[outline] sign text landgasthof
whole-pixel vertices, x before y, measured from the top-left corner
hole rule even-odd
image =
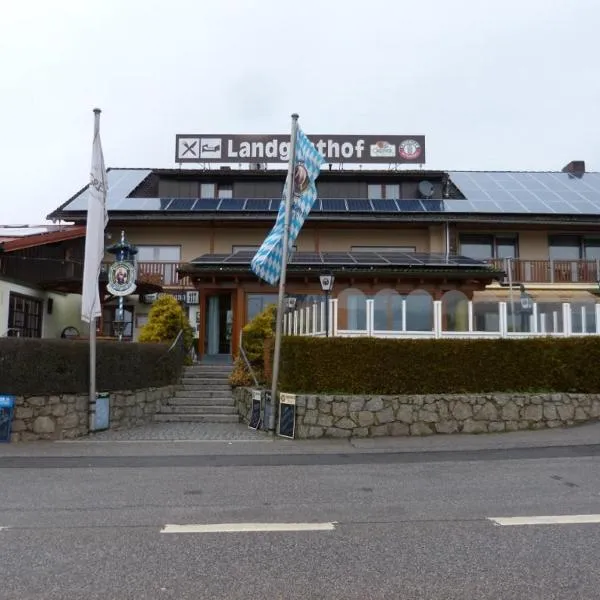
[[[185,134],[177,134],[175,163],[272,163],[287,162],[289,158],[290,137],[283,135]],[[406,163],[425,164],[425,135],[308,135],[309,138],[326,158],[329,163],[367,164],[372,163]]]

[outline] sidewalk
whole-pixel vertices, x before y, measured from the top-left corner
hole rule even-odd
[[[600,444],[600,422],[570,428],[490,434],[457,434],[420,437],[388,437],[345,440],[333,439],[311,440],[291,440],[253,431],[242,425],[232,425],[225,439],[214,439],[214,429],[214,425],[207,424],[204,438],[182,436],[177,439],[118,439],[95,436],[72,441],[38,442],[14,444],[0,444],[0,469],[3,456],[125,456],[190,455],[196,454],[209,455],[308,454],[344,454],[401,452],[418,453],[438,451],[455,451],[591,445]]]

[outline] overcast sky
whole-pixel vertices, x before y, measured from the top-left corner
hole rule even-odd
[[[0,21],[0,224],[43,223],[46,215],[87,183],[91,154],[94,106],[102,108],[101,135],[107,167],[174,167],[175,133],[284,133],[289,131],[290,113],[298,112],[305,133],[426,134],[427,166],[435,169],[559,170],[572,159],[584,159],[589,170],[600,170],[600,0],[309,0],[99,0],[5,0]]]

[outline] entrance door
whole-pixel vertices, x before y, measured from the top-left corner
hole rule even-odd
[[[206,296],[204,352],[205,356],[227,356],[231,354],[231,343],[233,319],[232,304],[232,296],[231,292],[210,294]]]

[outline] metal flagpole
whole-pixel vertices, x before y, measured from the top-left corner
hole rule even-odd
[[[97,318],[91,313],[89,324],[89,406],[91,409],[92,403],[96,401],[96,345]],[[94,111],[94,142],[99,134],[101,110],[97,107]],[[89,429],[93,431],[93,415],[90,409],[90,420]],[[86,219],[86,227],[90,216],[88,208],[88,213]],[[97,277],[96,279],[96,286],[99,285]]]
[[[293,113],[292,117],[290,152],[290,157],[288,165],[287,186],[287,191],[285,201],[285,211],[281,270],[280,274],[278,300],[276,319],[275,342],[272,377],[271,396],[271,411],[269,417],[268,429],[273,432],[275,431],[275,409],[277,404],[276,397],[278,382],[283,320],[285,296],[286,272],[288,256],[288,246],[290,222],[290,215],[294,190],[294,177],[298,119],[298,114]]]

